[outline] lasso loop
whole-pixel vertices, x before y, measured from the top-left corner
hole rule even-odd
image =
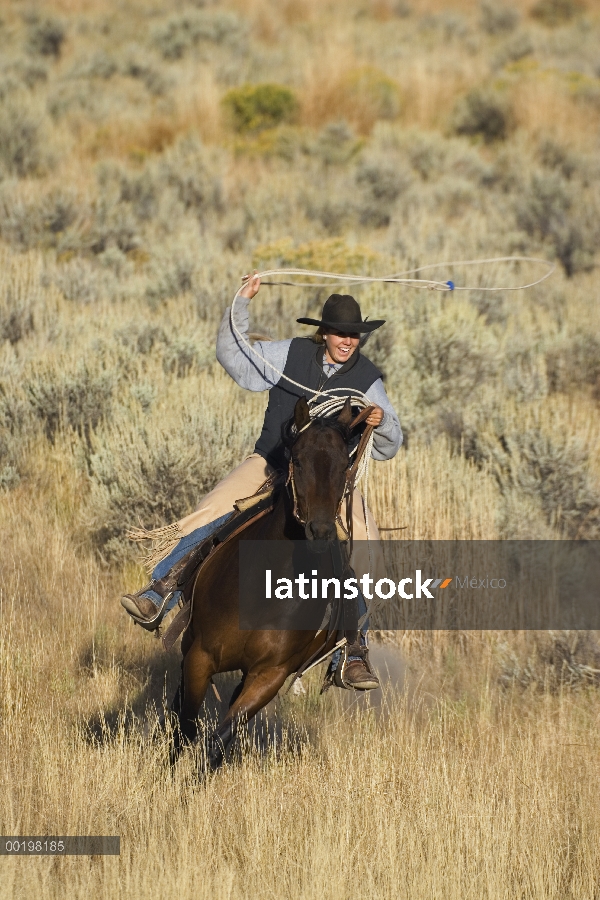
[[[541,258],[522,256],[509,256],[504,257],[470,260],[452,261],[425,265],[399,273],[385,276],[364,276],[304,269],[285,268],[266,270],[258,274],[264,284],[313,288],[331,286],[330,282],[362,284],[375,283],[383,283],[396,284],[414,288],[444,291],[474,291],[499,292],[523,290],[536,286],[548,278],[557,269],[554,262]],[[406,277],[417,273],[438,268],[448,268],[459,266],[483,265],[504,262],[527,262],[542,265],[547,269],[544,275],[532,282],[516,286],[500,287],[460,286],[453,281],[442,281]],[[278,281],[269,283],[262,279],[276,275],[300,276],[307,278],[327,278],[327,282]]]

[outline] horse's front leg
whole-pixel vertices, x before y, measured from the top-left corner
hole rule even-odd
[[[289,673],[287,666],[278,666],[250,672],[246,675],[239,695],[231,705],[226,717],[221,724],[209,738],[207,749],[207,765],[212,772],[221,765],[224,759],[227,748],[235,736],[241,724],[248,721],[274,698],[284,683]]]
[[[170,767],[174,766],[181,752],[186,741],[194,740],[194,736],[190,729],[186,728],[182,721],[183,700],[184,692],[184,684],[183,661],[181,667],[181,677],[176,691],[172,701],[166,713],[165,720],[165,729],[170,724],[171,732],[171,743],[169,755]],[[189,732],[184,736],[184,732]]]
[[[212,657],[202,649],[198,643],[194,643],[190,648],[184,658],[182,666],[182,679],[171,708],[173,727],[173,736],[170,757],[171,765],[174,765],[185,745],[193,743],[197,736],[197,717],[202,704],[211,678],[214,673],[214,663]]]

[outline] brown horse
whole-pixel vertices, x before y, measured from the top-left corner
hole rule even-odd
[[[327,649],[332,648],[337,637],[318,630],[240,630],[239,599],[239,541],[337,541],[336,518],[344,493],[349,465],[349,441],[352,428],[352,405],[347,401],[337,419],[310,419],[307,401],[302,397],[296,404],[293,423],[296,430],[290,428],[291,476],[287,488],[281,489],[272,511],[225,544],[203,567],[194,585],[191,621],[182,639],[182,680],[171,709],[174,724],[171,760],[175,762],[184,744],[195,740],[197,733],[197,717],[212,676],[217,673],[241,670],[244,677],[234,693],[227,715],[208,740],[207,765],[211,770],[219,766],[241,722],[246,722],[274,698],[288,677],[299,670],[328,641]],[[349,643],[357,638],[355,633],[345,633]]]

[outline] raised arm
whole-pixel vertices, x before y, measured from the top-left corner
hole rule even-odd
[[[258,341],[253,344],[254,354],[243,344],[232,327],[231,306],[225,312],[220,324],[217,341],[217,359],[239,386],[252,391],[261,391],[268,390],[275,385],[280,378],[279,372],[283,371],[292,339],[281,341]],[[242,290],[235,305],[235,325],[248,341],[249,314],[247,306],[260,287],[260,279],[256,276],[250,278]],[[268,363],[276,367],[277,372]]]

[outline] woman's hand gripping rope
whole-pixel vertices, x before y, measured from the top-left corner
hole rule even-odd
[[[252,275],[244,275],[242,278],[242,282],[243,286],[239,292],[239,296],[251,299],[255,296],[259,289],[261,284],[261,279],[256,270],[255,269]]]

